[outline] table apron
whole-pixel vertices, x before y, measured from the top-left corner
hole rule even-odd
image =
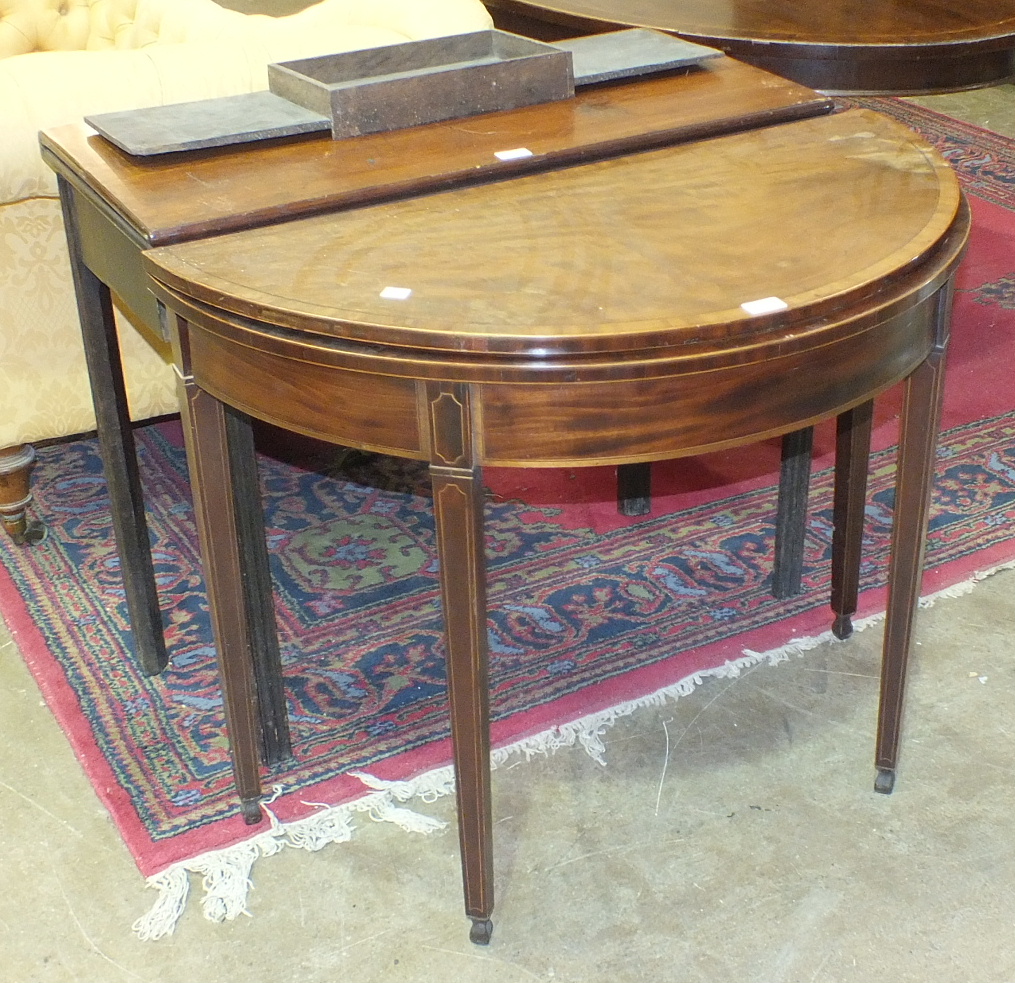
[[[935,293],[864,332],[800,350],[749,363],[694,367],[690,360],[671,375],[590,382],[469,382],[464,388],[471,405],[477,463],[504,466],[576,466],[671,458],[749,442],[800,428],[864,402],[909,375],[935,347]],[[350,370],[315,362],[313,345],[307,345],[306,358],[263,352],[190,322],[190,371],[197,385],[229,405],[282,427],[349,446],[416,459],[430,458],[422,379]],[[468,382],[449,375],[448,382]]]
[[[168,341],[159,319],[156,302],[149,289],[142,265],[143,247],[118,224],[109,213],[80,191],[74,190],[71,205],[75,211],[80,230],[79,238],[84,262],[97,277],[108,286],[117,299],[117,304],[128,314],[132,324],[150,341],[154,338],[157,350],[164,348]]]
[[[806,427],[872,399],[910,374],[935,347],[934,294],[915,307],[896,315],[869,332],[787,355],[662,378],[556,386],[486,384],[481,387],[478,409],[478,454],[484,462],[504,466],[557,466],[648,461],[696,454],[752,442]]]

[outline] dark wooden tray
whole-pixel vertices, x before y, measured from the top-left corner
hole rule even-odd
[[[554,46],[495,29],[268,65],[269,88],[273,92],[312,111],[330,116],[335,139],[380,132],[573,97],[574,88],[570,54]]]

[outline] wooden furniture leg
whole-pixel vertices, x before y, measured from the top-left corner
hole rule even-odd
[[[490,943],[494,900],[486,584],[482,485],[480,470],[473,459],[468,392],[464,385],[425,384],[426,417],[430,428],[430,462],[445,630],[448,685],[456,781],[457,807],[466,914],[472,919],[471,942],[484,945]]]
[[[871,400],[841,414],[837,417],[833,513],[833,525],[831,569],[831,606],[834,616],[832,631],[837,638],[846,640],[853,632],[852,617],[857,610],[871,435],[874,404]]]
[[[254,435],[250,417],[227,406],[225,414],[237,527],[240,545],[244,595],[260,722],[260,739],[263,762],[269,767],[287,762],[293,758],[269,562],[265,533],[265,522],[257,469]]]
[[[27,443],[0,450],[0,523],[17,545],[35,544],[45,538],[46,528],[41,522],[28,520],[27,509],[32,500],[30,485],[30,474],[34,466],[36,457],[34,448]]]
[[[651,510],[651,462],[641,462],[617,465],[617,484],[618,512],[629,517],[635,517],[649,514]]]
[[[776,522],[775,552],[773,564],[772,595],[779,599],[785,599],[800,592],[802,580],[803,557],[813,442],[813,428],[807,427],[783,436]],[[618,511],[625,516],[634,517],[648,514],[651,509],[651,463],[646,463],[620,464],[617,469]]]
[[[114,536],[117,547],[135,645],[143,671],[148,674],[159,674],[168,663],[133,433],[131,427],[110,291],[84,263],[73,189],[61,176],[58,181],[70,257],[70,262],[95,410],[100,448],[109,495]]]
[[[240,543],[240,521],[233,492],[234,478],[227,407],[195,384],[188,370],[186,325],[177,320],[177,344],[185,352],[181,361],[185,368],[179,387],[183,427],[194,500],[195,519],[198,530],[235,780],[243,817],[248,824],[260,822],[262,815],[259,805],[261,787],[259,774],[257,692],[246,609],[247,597],[243,583],[243,559]]]
[[[205,576],[242,811],[248,823],[261,820],[257,744],[263,761],[268,767],[289,760],[292,755],[268,557],[252,427],[248,416],[218,401],[195,383],[190,371],[189,337],[186,322],[174,316],[172,322],[177,364],[184,366],[179,385],[182,419],[194,494],[195,516],[201,542]],[[251,732],[250,713],[257,719],[256,735]]]
[[[778,599],[786,599],[800,592],[801,587],[813,440],[813,427],[809,427],[783,435],[781,447],[780,481],[778,493],[772,587],[772,595]]]
[[[951,306],[952,284],[950,280],[935,297],[936,344],[931,353],[907,379],[901,419],[882,669],[876,752],[876,791],[888,794],[894,787],[905,690],[907,664],[923,573],[929,511],[935,473],[935,459],[942,405],[944,373]]]

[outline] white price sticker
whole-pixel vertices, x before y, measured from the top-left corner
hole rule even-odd
[[[526,158],[533,156],[533,152],[526,148],[517,148],[514,149],[495,152],[495,156],[502,161],[508,161]]]
[[[789,305],[784,301],[777,297],[770,297],[744,303],[740,305],[743,310],[750,315],[755,316],[777,312],[787,309]]]

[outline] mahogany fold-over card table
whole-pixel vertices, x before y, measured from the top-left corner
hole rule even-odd
[[[146,672],[155,674],[166,668],[167,657],[143,500],[112,314],[112,297],[156,346],[168,341],[141,268],[141,254],[150,248],[406,196],[730,132],[770,126],[830,112],[832,102],[809,89],[721,56],[702,65],[663,76],[580,90],[574,98],[521,109],[337,141],[328,136],[269,141],[214,150],[141,157],[126,154],[82,124],[57,127],[41,134],[42,156],[57,173],[114,526],[136,651]],[[788,530],[776,556],[791,560],[776,566],[775,590],[790,594],[798,577],[800,520],[806,498],[807,444],[787,436],[787,461],[799,465],[784,484],[793,494],[780,495],[780,529]],[[285,761],[291,752],[282,696],[274,688],[274,672],[262,671],[260,708],[267,761]],[[270,584],[251,581],[251,610],[266,666],[275,665],[273,621],[263,613],[270,607]],[[645,477],[643,464],[621,469],[622,487],[627,477]],[[521,147],[532,155],[501,158],[495,155]],[[633,502],[644,482],[621,494]],[[255,535],[250,548],[264,552]]]
[[[263,552],[242,545],[256,535],[247,506],[257,498],[249,435],[252,417],[341,444],[429,462],[439,555],[465,904],[476,943],[490,940],[493,870],[482,466],[565,467],[643,462],[692,455],[772,437],[838,417],[833,576],[851,577],[860,543],[872,399],[905,380],[876,751],[877,789],[888,792],[894,783],[908,651],[921,580],[954,274],[968,235],[970,217],[955,177],[941,157],[909,129],[870,111],[851,111],[450,189],[146,251],[142,260],[170,325],[184,406],[184,427],[240,797],[251,813],[260,794],[256,666],[246,579],[268,577]],[[460,126],[480,132],[486,123],[475,119]]]

